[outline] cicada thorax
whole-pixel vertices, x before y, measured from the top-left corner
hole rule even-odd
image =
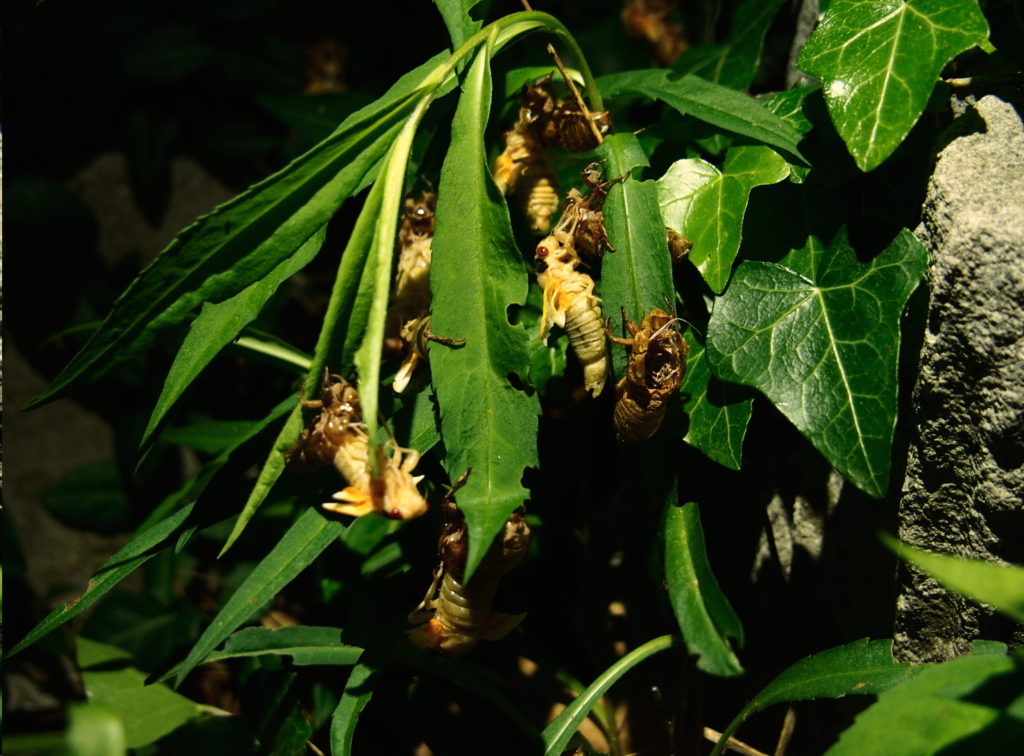
[[[613,341],[628,346],[630,351],[625,375],[616,386],[616,403],[613,413],[613,421],[617,431],[627,440],[634,441],[645,440],[653,436],[660,426],[670,403],[675,398],[684,375],[689,347],[676,325],[679,319],[659,308],[654,308],[644,319],[639,327],[627,319],[624,323],[632,338],[622,339],[611,336]]]
[[[502,577],[517,567],[524,560],[530,541],[530,530],[524,518],[516,513],[509,518],[468,582],[462,580],[468,549],[467,531],[461,515],[449,498],[446,503],[448,519],[439,540],[440,568],[421,608],[409,615],[412,622],[427,620],[410,631],[410,641],[418,647],[432,650],[449,657],[461,656],[477,645],[481,639],[498,640],[517,625],[525,615],[510,615],[493,611],[493,604]]]

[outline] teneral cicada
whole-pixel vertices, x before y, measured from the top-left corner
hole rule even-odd
[[[497,185],[503,194],[515,193],[519,198],[524,212],[535,232],[544,233],[548,231],[559,206],[559,198],[554,173],[547,155],[532,129],[530,118],[524,106],[513,129],[505,133],[506,147],[496,159],[492,167],[492,174]]]
[[[305,471],[331,463],[349,485],[333,495],[334,500],[321,505],[328,510],[357,517],[374,512],[393,519],[410,519],[426,513],[427,503],[416,486],[423,477],[411,475],[419,460],[419,453],[414,450],[402,448],[392,439],[382,448],[378,447],[378,475],[374,476],[370,465],[368,439],[362,417],[358,393],[342,376],[330,375],[325,371],[319,400],[302,400],[303,408],[319,410],[318,414],[304,430],[297,444],[286,455],[294,467]]]
[[[601,393],[607,378],[608,369],[607,348],[598,297],[594,295],[594,281],[590,276],[577,270],[580,260],[575,250],[573,240],[569,234],[557,230],[540,242],[536,249],[536,267],[539,284],[543,290],[543,301],[539,337],[545,339],[552,323],[566,330],[570,343],[582,367],[585,387],[594,397]]]
[[[434,233],[434,212],[436,196],[433,192],[427,192],[416,198],[410,197],[405,199],[398,237],[398,261],[394,287],[387,317],[389,334],[396,336],[405,323],[426,313],[430,309],[431,295],[429,285],[432,240]]]
[[[409,622],[416,625],[409,633],[411,642],[417,647],[432,650],[448,657],[462,656],[476,646],[482,639],[497,640],[503,637],[522,621],[526,614],[512,615],[494,611],[493,604],[501,578],[520,564],[524,558],[530,542],[530,530],[522,515],[514,514],[509,518],[468,582],[462,580],[468,548],[468,536],[465,521],[451,494],[466,481],[468,470],[446,495],[443,503],[445,520],[438,546],[440,562],[424,601],[409,615]]]
[[[623,315],[625,326],[631,338],[617,338],[609,332],[608,336],[613,342],[627,346],[630,350],[625,376],[616,385],[616,402],[613,417],[615,427],[625,440],[636,441],[648,439],[658,430],[670,403],[676,395],[685,372],[689,347],[677,327],[679,319],[659,308],[654,308],[643,320],[639,327]]]

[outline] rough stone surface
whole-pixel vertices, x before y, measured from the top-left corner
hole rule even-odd
[[[952,128],[954,136],[939,153],[917,234],[931,250],[931,301],[913,401],[912,433],[899,516],[899,536],[903,541],[960,556],[1024,564],[1024,303],[1024,130],[1015,108],[991,95],[967,104]],[[900,574],[895,621],[896,654],[914,662],[945,660],[968,651],[972,639],[980,637],[1020,643],[1023,629],[970,601],[947,591],[918,571],[904,567]]]

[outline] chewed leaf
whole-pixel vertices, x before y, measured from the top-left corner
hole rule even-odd
[[[714,371],[721,378],[759,388],[848,480],[872,496],[882,497],[888,485],[896,407],[900,315],[911,293],[917,286],[928,262],[925,247],[906,229],[871,263],[861,264],[842,234],[827,251],[817,244],[783,258],[786,265],[758,262],[741,264],[727,292],[715,302],[708,329],[708,351]]]
[[[825,98],[834,124],[862,171],[869,171],[881,164],[900,144],[921,115],[943,66],[959,53],[986,41],[989,28],[976,0],[909,0],[900,3],[887,0],[834,0],[800,54],[797,64],[803,71],[822,78]]]

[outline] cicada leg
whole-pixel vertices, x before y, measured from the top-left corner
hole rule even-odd
[[[360,517],[375,511],[374,503],[372,494],[350,486],[336,493],[332,497],[338,501],[324,502],[321,506],[326,510],[355,517]]]
[[[434,570],[432,581],[423,599],[408,616],[408,622],[411,624],[421,624],[431,619],[435,613],[437,602],[436,597],[438,588],[443,578],[445,569],[442,561]]]

